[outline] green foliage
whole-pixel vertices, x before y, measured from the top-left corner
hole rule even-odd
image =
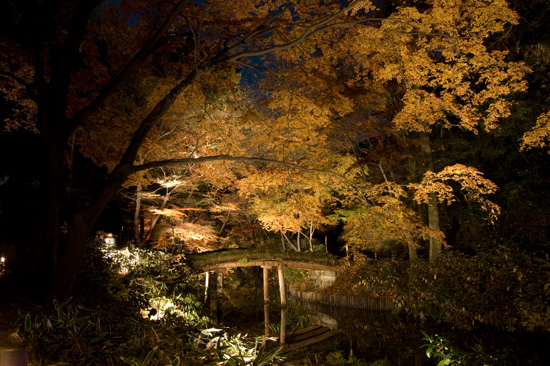
[[[391,361],[386,358],[383,358],[372,362],[368,362],[364,360],[356,358],[355,356],[351,355],[347,357],[344,355],[342,351],[335,351],[328,353],[323,353],[312,355],[308,355],[305,359],[297,361],[292,362],[292,365],[301,366],[307,366],[321,364],[319,365],[336,366],[343,366],[347,365],[354,366],[390,366],[392,365]]]
[[[326,365],[337,366],[351,365],[356,366],[366,366],[371,365],[364,361],[358,359],[353,356],[345,357],[341,351],[330,352],[326,357]]]
[[[433,357],[439,359],[438,366],[451,365],[464,365],[465,359],[465,355],[463,351],[451,345],[449,341],[445,338],[436,334],[433,336],[424,333],[424,339],[429,343],[425,345],[426,349],[426,354],[428,358]]]
[[[13,332],[29,344],[29,359],[34,364],[51,364],[63,361],[75,366],[84,365],[121,365],[121,363],[138,366],[204,364],[221,365],[258,365],[266,363],[276,357],[276,353],[258,347],[258,342],[245,336],[231,336],[220,330],[208,329],[201,331],[210,321],[205,315],[205,308],[199,300],[202,294],[198,281],[183,262],[183,258],[160,252],[151,252],[140,250],[113,251],[94,244],[90,248],[90,254],[82,274],[82,281],[79,285],[79,297],[60,303],[56,301],[47,305],[29,304],[22,306],[15,321]]]
[[[546,279],[550,277],[550,267],[547,261],[534,259],[530,256],[498,249],[491,253],[470,257],[454,252],[445,252],[433,263],[421,262],[410,264],[392,259],[369,261],[343,269],[332,289],[337,292],[367,296],[392,297],[397,303],[399,309],[422,319],[434,319],[464,328],[471,328],[478,324],[491,325],[506,329],[522,329],[544,331],[550,330],[549,315],[550,292]]]
[[[285,280],[291,285],[298,288],[305,287],[307,281],[307,277],[308,271],[306,270],[288,267],[285,267],[283,271]]]
[[[183,360],[183,364],[212,365],[242,366],[247,365],[259,366],[278,358],[277,354],[277,350],[268,351],[265,347],[258,347],[260,342],[257,338],[251,343],[244,337],[239,334],[235,336],[231,337],[221,329],[211,328],[200,331],[200,334],[191,341],[194,346],[193,351],[188,354]]]
[[[469,349],[465,350],[457,346],[452,342],[446,338],[436,334],[432,335],[424,333],[423,339],[427,342],[424,346],[426,349],[426,354],[428,358],[434,358],[439,360],[437,366],[456,365],[481,366],[494,365],[501,365],[506,364],[505,359],[510,359],[506,349],[500,351],[500,355],[496,356],[489,354],[480,344],[476,344]]]
[[[202,299],[200,284],[196,277],[185,264],[183,256],[169,254],[159,251],[150,251],[139,249],[112,250],[107,248],[99,243],[95,242],[89,246],[84,267],[80,274],[80,280],[75,290],[75,297],[82,298],[92,302],[94,306],[101,305],[108,300],[112,305],[112,310],[124,309],[125,314],[131,312],[135,314],[147,312],[153,308],[158,312],[154,319],[162,318],[166,321],[179,316],[191,326],[205,326],[208,320],[200,309],[202,306],[199,299]],[[100,292],[102,296],[95,296]]]

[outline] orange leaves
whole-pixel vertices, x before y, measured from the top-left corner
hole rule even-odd
[[[423,182],[419,184],[413,184],[417,189],[414,196],[415,201],[419,204],[430,204],[431,194],[434,193],[437,195],[438,202],[447,202],[448,205],[455,201],[455,196],[451,187],[441,182],[435,180],[435,175],[431,172],[427,172],[424,177]],[[430,183],[426,185],[425,181],[429,181]]]
[[[353,210],[341,210],[338,215],[345,223],[344,229],[345,233],[343,237],[349,244],[359,250],[369,250],[377,252],[387,250],[388,246],[395,244],[407,246],[416,246],[421,239],[436,238],[443,241],[444,237],[443,233],[439,231],[430,230],[411,209],[407,208],[403,202],[395,198],[386,196],[379,200],[380,205],[367,208],[361,208]]]
[[[170,217],[175,218],[181,217],[185,216],[185,212],[184,214],[181,209],[171,209],[167,208],[163,209],[158,209],[154,208],[150,211],[156,214]]]
[[[484,197],[497,191],[497,186],[489,180],[483,177],[483,174],[474,168],[465,166],[461,164],[446,167],[438,173],[430,172],[426,173],[421,183],[417,184],[410,184],[410,187],[414,189],[414,199],[418,204],[429,203],[431,194],[436,193],[439,202],[453,203],[456,199],[452,185],[458,184],[463,197],[467,201],[477,202],[483,211],[487,213],[490,222],[494,222],[500,213],[500,208],[495,204]]]
[[[326,200],[330,197],[326,191],[327,187],[322,185],[322,179],[318,179],[311,174],[303,174],[280,169],[269,172],[265,171],[251,176],[239,182],[240,194],[249,197],[251,204],[250,211],[266,230],[277,232],[281,229],[285,232],[298,232],[303,228],[308,228],[311,222],[320,223],[327,223],[328,221],[323,214],[323,210]]]
[[[525,133],[522,139],[521,146],[521,150],[526,150],[534,148],[544,148],[550,146],[550,112],[547,112],[539,116],[533,129]],[[550,149],[548,152],[550,153]]]
[[[368,28],[369,33],[377,33],[381,42],[371,47],[371,60],[376,62],[373,69],[378,80],[385,82],[393,80],[406,85],[407,91],[403,98],[403,107],[393,120],[395,128],[410,131],[422,131],[429,132],[432,126],[437,124],[449,128],[456,125],[448,122],[449,116],[458,117],[459,121],[458,127],[475,133],[480,128],[487,130],[494,129],[499,119],[509,114],[509,103],[503,98],[510,93],[525,90],[526,86],[522,76],[529,70],[522,64],[505,61],[505,52],[488,51],[484,43],[487,37],[517,22],[517,16],[508,6],[504,0],[485,1],[475,0],[447,1],[430,1],[430,7],[421,13],[413,7],[402,7],[393,15],[383,21],[379,31]]]
[[[352,5],[350,11],[350,15],[355,16],[358,12],[362,11],[367,12],[372,9],[375,8],[371,1],[369,0],[357,0],[352,3]]]

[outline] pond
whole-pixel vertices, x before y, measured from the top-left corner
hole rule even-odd
[[[416,324],[410,322],[406,322],[390,312],[377,312],[351,308],[328,306],[297,300],[290,300],[289,312],[294,313],[288,317],[298,321],[298,327],[307,325],[319,324],[339,331],[339,334],[328,340],[304,349],[296,350],[296,356],[315,360],[315,353],[339,353],[346,358],[350,356],[378,365],[398,365],[407,366],[430,365],[435,363],[428,359],[422,346],[426,342],[422,340],[422,332]]]
[[[445,345],[455,348],[456,359],[463,356],[467,365],[520,365],[545,366],[550,365],[550,335],[546,333],[533,333],[511,332],[478,328],[458,330],[449,325],[420,321],[393,314],[389,312],[376,312],[350,308],[327,306],[293,299],[288,311],[297,315],[289,315],[289,319],[297,321],[298,327],[308,324],[318,324],[336,328],[340,331],[339,335],[323,343],[300,350],[296,356],[310,358],[317,353],[341,352],[345,356],[351,355],[375,365],[424,366],[437,364],[437,359],[426,357],[427,341],[424,334],[433,336],[437,334],[450,341]],[[308,320],[299,320],[303,317]]]
[[[438,359],[426,357],[426,343],[423,334],[444,336],[450,342],[445,344],[456,348],[456,357],[467,357],[469,363],[461,363],[468,365],[522,365],[545,366],[550,365],[550,336],[546,333],[531,333],[509,332],[478,328],[466,329],[455,329],[448,325],[408,318],[385,311],[373,311],[344,307],[329,306],[303,301],[289,297],[287,303],[286,324],[282,324],[289,338],[292,333],[311,326],[316,325],[338,330],[338,334],[324,341],[290,352],[286,358],[290,365],[295,364],[304,365],[317,364],[329,354],[337,364],[337,358],[348,359],[351,355],[363,361],[362,365],[387,366],[391,365],[408,366],[424,366],[437,365]],[[247,276],[241,273],[236,285],[232,286],[230,279],[228,285],[224,287],[224,300],[222,323],[237,333],[245,333],[259,337],[263,335],[265,330],[263,293],[260,273],[249,269]],[[268,309],[270,336],[278,338],[281,327],[281,316],[278,287],[273,280],[270,286],[270,301],[271,305]],[[267,343],[273,347],[279,344]]]

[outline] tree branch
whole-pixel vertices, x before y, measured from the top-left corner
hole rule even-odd
[[[54,60],[52,63],[52,71],[51,84],[55,84],[52,89],[56,91],[56,102],[60,104],[64,110],[72,73],[80,51],[79,51],[82,41],[85,36],[89,18],[96,7],[105,0],[88,0],[78,2],[71,21],[67,35],[58,54],[51,55]]]
[[[353,1],[352,3],[331,15],[305,28],[303,32],[292,41],[282,44],[255,50],[247,50],[239,52],[231,56],[228,56],[226,61],[236,61],[241,58],[246,57],[261,56],[273,52],[289,49],[302,42],[321,31],[332,28],[337,25],[329,23],[344,13],[352,9],[359,1]],[[247,36],[239,43],[226,50],[225,54],[228,53],[239,48],[244,45],[246,40],[251,36]],[[253,37],[251,38],[256,38],[261,35],[265,34],[265,32],[258,33],[258,29],[252,33]]]
[[[114,79],[111,80],[107,85],[93,101],[79,112],[71,121],[71,130],[73,130],[92,114],[95,113],[102,104],[114,91],[130,78],[132,74],[140,63],[142,63],[150,53],[154,50],[155,46],[174,20],[181,12],[183,8],[187,3],[187,0],[181,0],[178,5],[175,6],[162,25],[155,33],[142,47],[131,60]]]
[[[365,189],[345,177],[337,173],[327,170],[307,168],[299,165],[278,160],[254,157],[222,155],[217,155],[213,156],[194,158],[171,159],[152,162],[133,166],[130,170],[131,174],[144,170],[161,167],[191,164],[200,164],[218,161],[229,161],[247,163],[259,163],[274,164],[310,173],[318,173],[333,176],[344,181],[360,191]]]
[[[178,84],[160,101],[156,105],[146,118],[144,118],[138,128],[134,133],[132,139],[120,161],[119,166],[126,165],[134,166],[132,165],[142,144],[153,125],[165,114],[174,103],[179,95],[206,69],[213,65],[206,63],[199,65],[192,71]]]

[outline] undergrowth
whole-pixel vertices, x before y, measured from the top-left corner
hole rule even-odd
[[[230,335],[223,329],[213,328],[208,309],[202,302],[203,294],[197,278],[190,270],[182,256],[142,250],[110,250],[94,242],[89,248],[74,297],[63,302],[55,301],[45,304],[23,303],[11,331],[28,344],[29,363],[35,365],[128,365],[261,365],[278,358],[275,351],[260,347],[261,340],[242,335]]]
[[[433,263],[420,260],[412,263],[394,259],[368,260],[358,260],[354,265],[342,268],[335,283],[331,289],[332,292],[362,296],[383,297],[393,298],[398,305],[398,311],[403,311],[418,318],[435,320],[466,329],[481,325],[507,330],[550,331],[550,286],[547,280],[550,276],[550,264],[546,261],[515,253],[500,251],[471,257],[455,252],[444,253]]]

